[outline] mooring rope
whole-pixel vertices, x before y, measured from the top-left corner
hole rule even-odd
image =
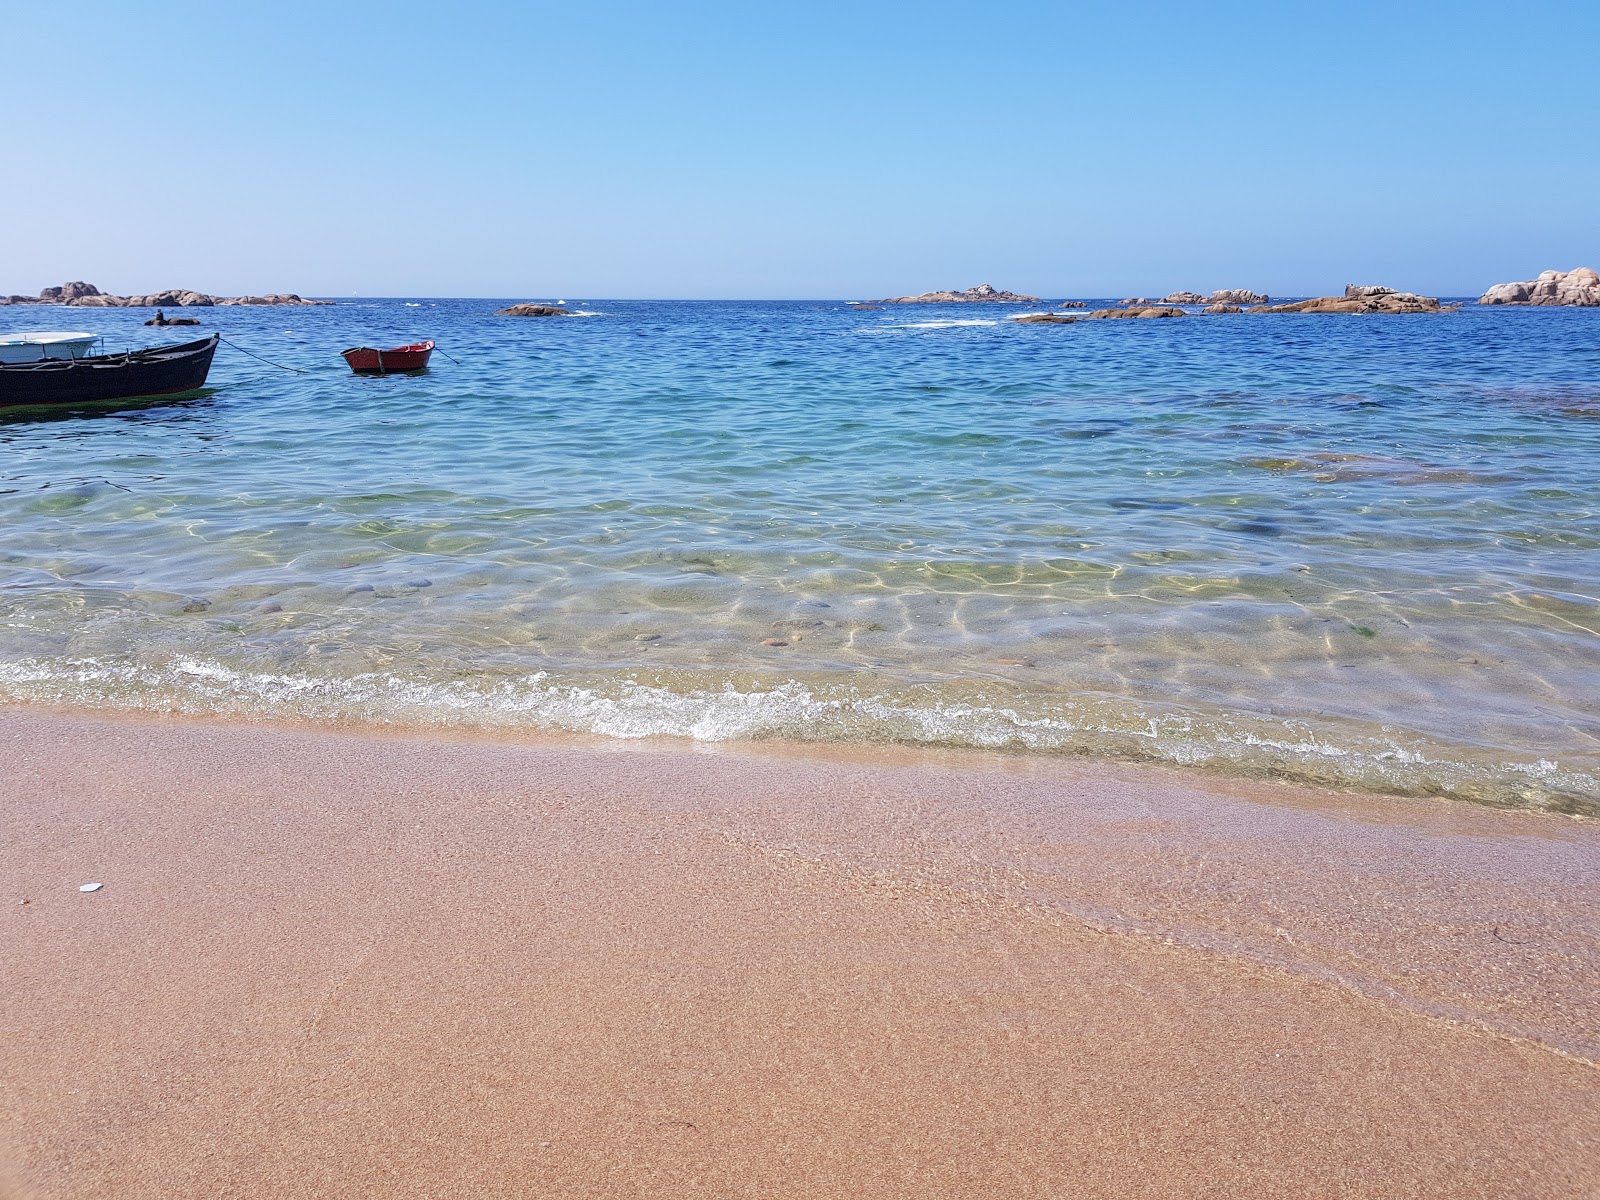
[[[291,367],[273,362],[251,352],[225,338],[218,338],[221,342],[246,355],[282,370],[294,373],[310,373],[304,369]]]
[[[434,349],[450,361],[456,365],[461,365],[459,361],[455,359],[450,355],[435,345]]]

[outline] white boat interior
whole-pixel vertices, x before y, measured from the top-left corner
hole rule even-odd
[[[90,354],[99,336],[85,332],[38,331],[0,334],[0,363],[22,363],[39,361],[48,358],[78,358]]]

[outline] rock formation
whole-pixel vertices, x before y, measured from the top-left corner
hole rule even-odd
[[[877,304],[948,303],[1042,303],[1039,297],[994,289],[992,285],[984,283],[963,291],[937,291],[914,296],[893,297],[871,302]]]
[[[1241,313],[1245,310],[1236,303],[1211,303],[1203,309],[1203,314],[1236,314]]]
[[[1246,305],[1267,304],[1271,298],[1267,295],[1255,293],[1247,289],[1221,289],[1212,292],[1209,298],[1209,303],[1214,304],[1237,305]]]
[[[155,317],[148,319],[143,323],[147,326],[197,326],[201,323],[198,318],[186,317],[167,318],[162,310],[158,309]]]
[[[1113,308],[1097,310],[1087,314],[1088,319],[1141,318],[1155,318],[1180,317],[1185,315],[1183,309],[1169,306],[1135,306],[1124,308]]]
[[[1339,313],[1362,314],[1406,313],[1437,313],[1443,310],[1439,301],[1435,298],[1400,292],[1388,287],[1349,285],[1341,297],[1328,296],[1272,306],[1258,305],[1248,310],[1253,313]]]
[[[1565,272],[1551,270],[1541,273],[1536,280],[1498,284],[1489,288],[1477,302],[1483,305],[1527,305],[1600,306],[1600,276],[1592,268],[1578,268]]]
[[[1088,309],[1088,303],[1084,301],[1070,301],[1064,300],[1057,306],[1063,309]]]
[[[1068,315],[1057,313],[1033,313],[1013,318],[1018,323],[1075,323],[1082,319],[1075,315]]]
[[[183,289],[172,289],[147,295],[120,296],[104,294],[94,285],[75,280],[61,286],[43,289],[38,297],[14,295],[0,298],[0,304],[60,304],[77,307],[188,307],[222,305],[247,305],[256,306],[279,305],[309,306],[334,304],[329,300],[306,299],[294,294],[269,294],[262,296],[218,297]]]
[[[1163,298],[1162,303],[1169,305],[1190,305],[1206,303],[1206,298],[1194,292],[1182,291],[1172,293]]]
[[[522,303],[498,311],[497,315],[507,315],[521,317],[544,317],[570,315],[569,309],[557,306]]]

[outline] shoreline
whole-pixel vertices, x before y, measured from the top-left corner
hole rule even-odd
[[[1580,1195],[1600,1162],[1600,899],[1591,876],[1600,830],[1592,821],[1436,800],[1380,797],[1153,767],[953,750],[759,743],[685,745],[433,731],[340,729],[0,707],[8,911],[17,982],[0,999],[15,1049],[0,1070],[9,1101],[0,1130],[0,1189],[20,1196],[117,1195],[662,1194],[994,1194],[1003,1190],[1192,1196],[1225,1179],[1230,1194]]]

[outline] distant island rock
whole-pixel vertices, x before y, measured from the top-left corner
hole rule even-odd
[[[546,317],[571,315],[568,309],[558,306],[527,303],[521,303],[498,311],[496,315],[506,315],[520,317]]]
[[[172,289],[147,295],[120,296],[103,293],[94,285],[81,281],[73,281],[57,287],[47,287],[36,297],[16,295],[0,297],[0,305],[54,304],[78,307],[192,307],[215,306],[318,306],[334,304],[331,300],[307,299],[295,294],[269,294],[261,296],[219,297],[184,289]]]
[[[1566,272],[1550,270],[1541,273],[1536,280],[1498,284],[1488,289],[1478,301],[1480,305],[1600,306],[1600,277],[1593,268],[1577,268]]]
[[[874,304],[967,303],[1043,303],[1039,297],[996,289],[990,284],[984,283],[963,291],[937,291],[914,296],[893,297],[870,302]]]
[[[1207,302],[1214,305],[1218,304],[1233,305],[1249,305],[1266,304],[1271,300],[1267,294],[1258,294],[1246,289],[1220,289],[1212,292],[1208,298]]]
[[[1392,288],[1376,285],[1348,285],[1343,296],[1328,296],[1272,306],[1258,305],[1248,309],[1252,313],[1336,313],[1359,314],[1434,313],[1454,310],[1444,308],[1438,299],[1410,293],[1399,292]]]
[[[1161,304],[1172,305],[1193,305],[1207,303],[1206,298],[1197,293],[1185,291],[1171,293],[1162,299]]]
[[[1135,304],[1131,307],[1112,308],[1096,310],[1087,314],[1087,319],[1106,319],[1129,318],[1141,319],[1181,317],[1186,315],[1182,308],[1170,306],[1143,306]]]
[[[1232,303],[1219,303],[1210,304],[1202,310],[1204,314],[1209,315],[1242,313],[1244,310],[1240,305]]]
[[[1067,315],[1059,313],[1032,313],[1013,318],[1018,323],[1075,323],[1084,318],[1074,315]]]

